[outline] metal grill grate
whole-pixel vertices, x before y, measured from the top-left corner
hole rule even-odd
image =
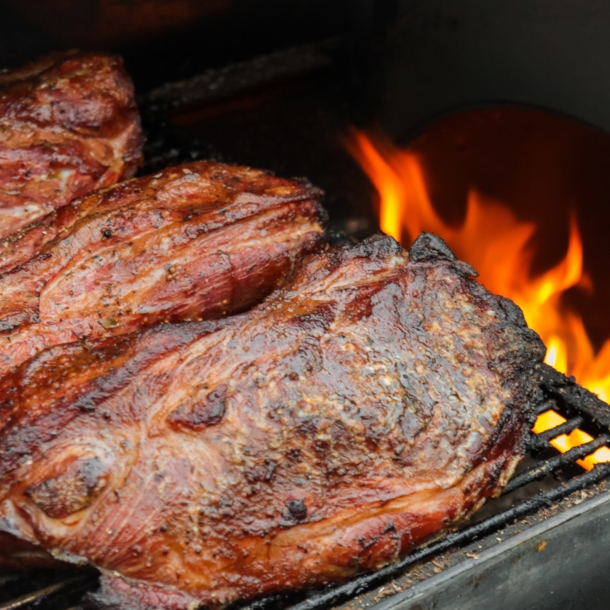
[[[42,610],[77,610],[86,593],[95,588],[97,581],[97,576],[90,571],[80,571],[76,572],[69,570],[42,570],[21,574],[7,574],[0,577],[0,610],[16,610],[36,607]]]

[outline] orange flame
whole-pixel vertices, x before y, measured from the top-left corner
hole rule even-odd
[[[534,252],[529,245],[537,227],[532,223],[519,221],[510,209],[498,202],[487,199],[475,191],[469,193],[465,220],[460,227],[449,226],[436,212],[430,200],[421,165],[413,152],[397,148],[387,141],[379,140],[374,143],[364,133],[356,132],[348,143],[350,150],[369,177],[379,193],[379,217],[381,230],[407,246],[424,230],[442,237],[459,258],[468,262],[480,273],[480,281],[491,291],[508,297],[520,306],[530,327],[538,333],[547,346],[546,362],[562,372],[576,377],[581,384],[608,402],[610,398],[610,339],[596,356],[580,315],[566,308],[562,302],[562,294],[572,286],[590,286],[590,281],[583,271],[583,249],[576,219],[571,217],[568,250],[563,260],[553,268],[538,277],[532,277],[531,266]],[[575,431],[552,440],[551,444],[562,452],[594,439],[580,429]],[[534,429],[537,433],[553,428],[566,420],[551,410],[539,417]],[[578,463],[590,470],[596,462],[610,461],[610,449],[603,447]]]

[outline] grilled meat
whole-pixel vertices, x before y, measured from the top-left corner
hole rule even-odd
[[[102,54],[55,53],[29,64],[21,69],[0,72],[0,240],[8,236],[51,211],[96,188],[113,184],[121,178],[133,176],[141,156],[142,137],[132,84],[119,58]],[[28,241],[20,243],[19,236],[13,236],[3,244],[1,266],[11,265],[27,257]]]
[[[221,321],[164,326],[131,336],[51,348],[0,382],[0,528],[49,551],[56,558],[92,564],[103,571],[103,588],[95,597],[101,606],[135,610],[155,608],[184,609],[203,604],[218,605],[287,590],[338,581],[388,563],[432,535],[455,524],[503,488],[520,457],[523,437],[531,422],[531,402],[538,397],[533,370],[544,356],[544,346],[512,302],[490,294],[472,278],[476,272],[454,258],[439,239],[423,234],[408,255],[389,237],[310,257],[292,282],[250,312]]]
[[[323,230],[319,223],[322,211],[318,202],[321,192],[306,182],[280,179],[258,170],[206,162],[195,162],[97,191],[62,208],[28,229],[39,233],[42,226],[52,240],[35,248],[36,254],[24,264],[0,276],[0,375],[47,347],[80,339],[127,333],[152,323],[215,318],[243,310],[266,296],[285,273],[291,269],[295,259],[318,248],[323,242]]]

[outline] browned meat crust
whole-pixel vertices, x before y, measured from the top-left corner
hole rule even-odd
[[[0,384],[0,528],[68,560],[88,562],[104,571],[103,588],[96,598],[99,604],[123,609],[194,608],[200,603],[218,605],[281,591],[343,580],[362,570],[377,568],[470,514],[489,497],[500,492],[519,459],[537,388],[532,368],[543,359],[544,348],[513,303],[489,293],[472,278],[476,273],[466,264],[456,261],[439,239],[422,236],[408,255],[389,237],[310,257],[294,281],[250,312],[218,322],[168,326],[123,338],[51,348],[7,377]]]
[[[136,179],[91,194],[55,212],[51,221],[47,218],[31,227],[29,232],[40,232],[42,226],[50,239],[28,262],[0,276],[0,375],[47,347],[80,339],[128,333],[156,322],[211,319],[243,310],[265,297],[292,266],[295,259],[320,247],[324,240],[320,219],[323,212],[318,202],[321,192],[305,181],[279,179],[259,170],[207,162],[198,162],[168,169],[154,176]]]
[[[103,54],[77,54],[72,52],[51,54],[20,69],[0,72],[0,239],[5,238],[51,211],[96,188],[113,184],[121,178],[133,176],[141,157],[142,134],[131,81],[120,58]],[[0,266],[6,267],[28,258],[27,253],[32,244],[15,236],[0,245]]]

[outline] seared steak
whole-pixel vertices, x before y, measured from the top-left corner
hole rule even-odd
[[[120,58],[102,54],[54,53],[19,69],[0,72],[0,239],[4,238],[51,211],[96,188],[113,184],[121,178],[133,176],[141,156],[142,137],[132,84]],[[8,266],[21,259],[30,245],[27,241],[18,245],[19,236],[13,236],[5,243],[0,244],[0,266]]]
[[[543,359],[544,346],[512,302],[489,293],[473,279],[475,271],[452,255],[438,238],[423,234],[408,255],[389,237],[309,257],[293,281],[250,312],[221,321],[165,326],[130,336],[52,348],[18,369],[0,382],[0,528],[45,549],[58,559],[87,562],[103,571],[103,588],[96,596],[98,604],[124,609],[195,608],[198,603],[216,605],[345,579],[360,571],[388,564],[422,541],[461,520],[502,489],[522,454],[522,440],[532,421],[531,407],[538,391],[533,370]]]
[[[259,170],[207,162],[196,162],[95,192],[55,212],[50,223],[45,219],[29,231],[38,231],[42,225],[52,240],[36,249],[36,255],[22,265],[0,276],[0,375],[49,346],[81,339],[128,333],[153,323],[215,318],[247,308],[265,297],[292,266],[297,258],[318,248],[324,241],[320,218],[323,213],[318,202],[321,192],[306,182],[280,179]]]

